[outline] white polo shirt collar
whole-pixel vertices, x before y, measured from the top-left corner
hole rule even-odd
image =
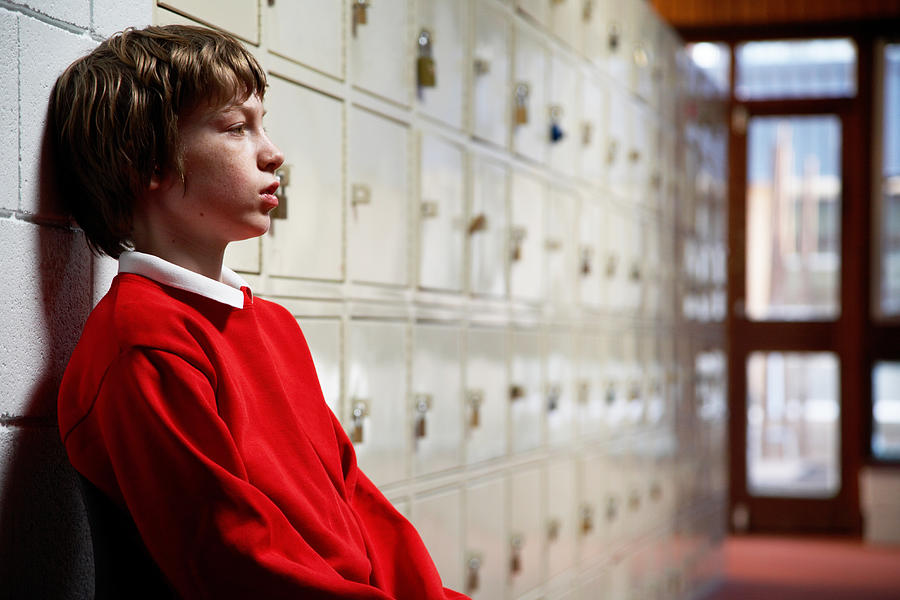
[[[127,251],[120,254],[118,272],[138,274],[163,284],[200,295],[213,300],[239,309],[244,307],[245,296],[241,288],[249,288],[247,282],[232,270],[223,265],[221,281],[217,281],[172,263],[156,256],[135,251]]]

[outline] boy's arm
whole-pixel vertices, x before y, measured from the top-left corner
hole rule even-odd
[[[183,598],[342,598],[387,600],[392,597],[373,586],[345,579],[300,535],[274,503],[248,481],[243,462],[228,428],[217,414],[215,394],[206,376],[178,356],[161,350],[139,349],[123,353],[108,371],[93,410],[116,482],[94,482],[98,487],[117,486],[151,554]],[[89,465],[80,468],[74,459],[75,467],[90,476]]]

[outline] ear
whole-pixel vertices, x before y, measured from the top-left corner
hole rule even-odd
[[[161,173],[158,167],[153,169],[147,188],[150,191],[154,191],[159,189],[162,185],[163,178]]]

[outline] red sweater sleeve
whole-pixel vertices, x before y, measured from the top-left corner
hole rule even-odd
[[[183,598],[234,598],[301,599],[312,598],[388,599],[393,597],[373,586],[344,579],[302,538],[272,500],[251,484],[231,433],[218,415],[214,390],[208,378],[177,355],[153,349],[136,349],[125,352],[110,366],[92,411],[114,473],[115,483],[149,550]]]

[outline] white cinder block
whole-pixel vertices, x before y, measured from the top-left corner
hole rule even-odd
[[[120,0],[93,0],[92,28],[95,33],[105,38],[127,27],[134,27],[141,28],[151,24],[153,16],[153,2],[149,0],[133,0],[125,3]]]
[[[79,337],[91,305],[90,257],[82,234],[63,229],[40,226],[14,219],[1,219],[0,224],[0,262],[8,285],[0,286],[0,340],[0,379],[3,383],[3,393],[0,397],[0,412],[14,415],[54,415],[59,381],[72,350]]]
[[[0,171],[0,209],[15,210],[18,206],[19,197],[18,128],[18,112],[19,82],[17,49],[18,25],[18,16],[14,13],[0,9],[0,79],[3,83],[0,87],[0,122],[5,124],[0,130],[0,164],[4,165]]]
[[[45,188],[44,198],[40,197],[40,176],[50,175],[41,171],[41,152],[49,95],[57,77],[72,61],[90,51],[97,44],[87,35],[77,35],[24,15],[20,19],[19,45],[20,83],[20,136],[21,192],[20,211],[47,216],[57,216],[59,209],[53,199],[49,198]]]
[[[27,7],[39,13],[55,19],[81,27],[88,28],[90,23],[90,15],[91,11],[90,0],[12,0],[12,3]]]
[[[90,600],[94,591],[90,534],[74,472],[67,460],[56,427],[0,427],[0,516],[2,520],[2,534],[0,538],[0,579],[3,583],[1,598],[50,598],[70,600]]]

